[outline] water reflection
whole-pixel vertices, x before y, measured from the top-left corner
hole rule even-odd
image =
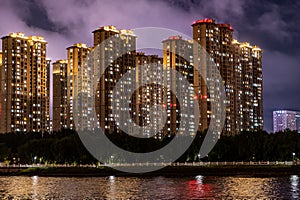
[[[196,197],[198,198],[202,198],[209,197],[212,189],[212,185],[205,182],[204,177],[205,176],[197,175],[194,180],[190,180],[188,183],[188,194],[187,192],[189,199],[191,199]]]
[[[55,177],[40,177],[36,176],[30,177],[0,177],[0,199],[299,199],[299,176],[295,175],[291,176],[270,178],[223,177],[203,176],[200,175],[195,177],[178,178],[156,177],[118,177],[112,176],[99,178],[93,177],[89,178]]]
[[[223,197],[237,199],[270,199],[275,198],[280,196],[280,191],[278,191],[278,179],[276,178],[253,178],[231,177],[226,177],[228,178],[223,177],[222,179],[218,181],[219,183],[219,187],[220,189],[222,185],[222,189],[219,194]]]
[[[129,198],[133,199],[137,199],[138,197],[140,188],[143,183],[142,184],[143,179],[133,178],[126,178],[111,176],[110,175],[107,179],[103,179],[106,181],[107,188],[102,185],[103,184],[99,185],[102,192],[104,198],[113,200],[116,199],[129,199]],[[101,183],[104,180],[100,180]]]
[[[116,191],[115,180],[115,176],[109,176],[109,192],[110,190],[108,197],[112,197],[111,198],[116,196]]]
[[[33,195],[32,197],[34,198],[32,199],[37,199],[37,194],[38,180],[38,176],[33,176],[32,179]]]
[[[299,176],[297,175],[292,175],[290,178],[291,186],[291,190],[292,198],[297,199],[299,199],[299,189],[298,185],[299,181]]]

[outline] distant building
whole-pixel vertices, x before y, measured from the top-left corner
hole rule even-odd
[[[23,33],[12,33],[2,38],[2,66],[0,72],[0,79],[1,83],[0,90],[1,118],[0,123],[0,133],[17,132],[43,132],[48,131],[49,117],[49,93],[48,89],[50,80],[49,71],[46,59],[46,47],[47,43],[42,36],[31,36],[27,37]]]
[[[274,133],[288,129],[294,131],[298,131],[296,132],[300,133],[300,112],[296,111],[282,110],[276,110],[278,111],[273,111],[273,129]]]

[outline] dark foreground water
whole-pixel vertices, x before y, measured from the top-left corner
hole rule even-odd
[[[146,177],[142,178],[128,177],[97,177],[93,178],[39,177],[0,177],[0,199],[300,199],[299,192],[299,177],[296,175],[283,177],[263,178],[224,177],[203,176],[199,176],[194,177],[178,178],[156,177]]]

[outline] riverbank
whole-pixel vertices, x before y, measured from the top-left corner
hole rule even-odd
[[[134,177],[143,176],[168,176],[172,177],[191,176],[199,175],[212,176],[239,176],[260,177],[264,177],[294,175],[300,175],[300,165],[234,165],[230,166],[168,166],[164,168],[157,171],[146,173],[127,173],[120,171],[114,169],[106,166],[94,167],[0,167],[0,176],[33,176],[64,177],[94,177],[117,176],[136,176]]]

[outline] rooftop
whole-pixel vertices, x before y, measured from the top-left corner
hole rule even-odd
[[[128,30],[124,29],[119,30],[115,27],[117,26],[110,25],[108,26],[104,26],[100,27],[96,30],[91,33],[94,33],[100,31],[109,31],[117,33],[121,35],[127,35],[136,37],[136,36],[132,30]]]
[[[104,30],[105,31],[109,31],[118,32],[118,29],[117,31],[116,26],[110,25],[106,26],[104,26],[100,27],[92,32],[94,33],[95,32]]]
[[[75,43],[74,45],[67,48],[68,49],[74,47],[83,48],[87,48],[87,45],[83,43]]]
[[[203,19],[194,21],[192,25],[194,25],[202,23],[215,23],[215,20],[214,19],[207,18]]]

